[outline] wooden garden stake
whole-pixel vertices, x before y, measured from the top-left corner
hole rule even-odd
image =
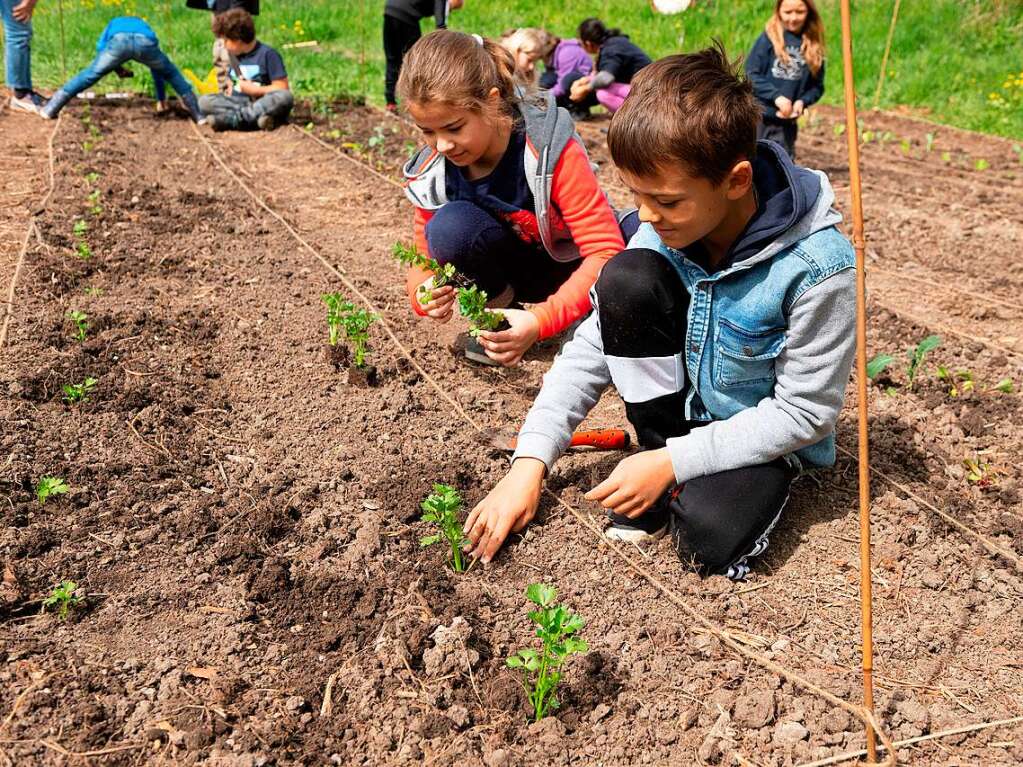
[[[58,8],[61,49],[62,75],[63,82],[67,82],[66,49],[65,38],[64,19],[63,0],[58,0]]]
[[[867,386],[865,268],[865,245],[856,111],[850,9],[849,0],[841,0],[842,44],[846,117],[846,130],[849,157],[850,189],[853,218],[853,243],[856,255],[857,317],[856,325],[859,446],[859,461],[860,583],[862,638],[862,661],[864,689],[864,707],[873,713],[872,592],[870,542],[870,485]],[[874,730],[867,727],[867,754],[870,762],[877,762],[877,751]]]
[[[894,6],[885,48],[882,59],[881,66],[874,98],[873,108],[878,108],[884,81],[898,15],[901,0],[895,0]]]

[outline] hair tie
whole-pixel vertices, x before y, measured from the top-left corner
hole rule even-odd
[[[474,33],[471,35],[474,39],[481,47],[484,46],[484,38],[478,34]]]

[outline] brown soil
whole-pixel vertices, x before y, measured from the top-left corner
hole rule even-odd
[[[130,105],[92,109],[104,138],[88,153],[74,107],[57,133],[57,185],[19,285],[10,338],[0,353],[0,552],[6,572],[0,602],[0,715],[0,763],[65,765],[67,752],[105,751],[103,764],[722,764],[790,765],[862,746],[862,730],[847,714],[733,654],[627,569],[585,528],[545,499],[538,519],[491,564],[458,577],[445,569],[440,548],[420,548],[419,503],[436,480],[457,485],[472,506],[507,468],[375,325],[369,334],[380,387],[348,387],[323,352],[327,327],[319,294],[344,288],[330,272],[221,171],[186,121],[155,119]],[[874,508],[876,684],[882,722],[895,739],[1021,714],[1023,587],[1019,572],[877,478]],[[240,176],[370,299],[419,363],[480,426],[513,427],[524,416],[556,349],[546,344],[513,371],[468,365],[447,351],[459,323],[437,329],[411,317],[390,245],[408,237],[409,210],[400,192],[291,128],[268,134],[217,135],[211,141]],[[666,542],[634,557],[732,635],[852,702],[859,699],[855,464],[842,456],[834,470],[797,483],[784,523],[747,584],[695,577],[674,559]],[[1018,466],[1023,409],[1017,395],[988,391],[1003,376],[1023,383],[1017,355],[948,336],[932,362],[974,372],[975,391],[952,398],[929,366],[912,391],[894,369],[895,394],[872,388],[874,465],[1005,548],[1023,552]],[[1023,281],[1008,257],[1021,234],[1019,189],[1007,144],[941,130],[941,142],[973,156],[983,149],[992,169],[944,171],[930,157],[903,156],[896,141],[866,150],[868,228],[877,264],[1012,301]],[[529,582],[555,583],[564,602],[584,616],[591,653],[568,664],[557,718],[529,726],[517,677],[503,666],[508,653],[533,642],[524,594]],[[1023,729],[1017,725],[900,749],[903,763],[1009,765],[1023,761]],[[905,319],[913,309],[894,276],[872,278],[871,347],[898,356],[932,328]],[[383,132],[378,168],[392,170],[411,136],[405,123],[357,107],[314,129],[324,140],[362,145]],[[600,518],[582,496],[621,456],[581,452],[561,462],[549,485],[567,502]],[[799,141],[806,163],[827,169],[842,190],[841,142],[824,110]],[[936,289],[915,289],[917,299],[944,301],[944,312],[922,305],[917,312],[970,335],[982,304]],[[62,577],[79,582],[87,602],[64,623],[39,604]],[[64,476],[72,491],[39,507],[31,487],[46,474]],[[589,420],[594,427],[625,425],[622,402],[609,393]],[[61,385],[96,378],[89,401],[72,407],[61,400]],[[73,217],[88,219],[91,261],[73,257]],[[73,308],[89,313],[90,337],[76,344],[64,315]],[[605,175],[608,167],[597,121],[581,129]],[[991,465],[988,483],[969,483],[962,461],[969,456]],[[100,173],[102,214],[88,212],[88,171]],[[853,398],[838,434],[843,447],[856,445]],[[917,137],[920,124],[884,116],[885,129]]]

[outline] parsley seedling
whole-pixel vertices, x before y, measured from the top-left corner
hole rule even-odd
[[[42,476],[36,486],[35,493],[38,501],[40,505],[44,505],[50,497],[65,494],[69,492],[69,488],[62,478],[50,476]]]
[[[64,400],[70,404],[74,404],[86,401],[86,400],[97,382],[94,378],[88,377],[80,384],[66,384],[63,386]]]
[[[442,538],[447,540],[451,549],[450,563],[455,572],[464,572],[464,562],[461,549],[466,540],[463,533],[462,524],[458,516],[462,506],[462,500],[457,490],[447,485],[435,483],[431,494],[420,504],[424,513],[420,519],[425,522],[434,522],[441,532],[422,537],[419,542],[423,548],[440,542]]]
[[[466,318],[470,326],[470,335],[477,337],[483,332],[495,330],[506,320],[502,312],[487,310],[486,305],[488,297],[486,292],[473,286],[468,288],[458,288],[457,293],[457,299],[460,313]]]
[[[50,594],[41,604],[44,611],[48,608],[57,607],[58,611],[58,617],[62,620],[66,619],[70,610],[75,608],[84,603],[84,598],[74,594],[78,587],[74,581],[65,580],[52,590]]]
[[[75,337],[77,341],[81,342],[85,340],[87,330],[89,326],[87,321],[88,315],[82,311],[76,310],[68,311],[67,317],[76,325]]]

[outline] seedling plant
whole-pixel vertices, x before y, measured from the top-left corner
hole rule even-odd
[[[66,384],[63,386],[64,398],[68,404],[76,404],[86,401],[95,386],[97,382],[94,378],[88,377],[80,384]]]
[[[65,494],[69,491],[69,487],[62,478],[50,476],[42,476],[38,482],[35,489],[35,494],[40,505],[44,505],[50,497]]]
[[[366,366],[365,360],[368,349],[368,329],[379,317],[364,309],[357,309],[353,303],[344,299],[339,292],[320,296],[328,308],[328,320],[329,344],[336,347],[342,330],[352,350],[354,366],[361,369]]]
[[[466,318],[470,326],[470,335],[477,337],[484,332],[496,330],[506,321],[503,313],[486,309],[488,297],[486,292],[473,286],[468,288],[458,288],[457,293],[457,299],[460,313]]]
[[[575,635],[584,627],[584,620],[578,615],[555,603],[557,592],[551,585],[533,583],[527,587],[526,594],[528,600],[539,608],[530,612],[529,617],[537,626],[536,635],[541,641],[540,651],[530,648],[520,649],[506,660],[508,668],[520,669],[523,675],[523,685],[533,711],[534,720],[539,721],[560,706],[556,693],[562,674],[560,668],[574,654],[588,651],[588,643]]]
[[[43,612],[48,608],[57,608],[59,619],[65,620],[71,610],[78,607],[85,602],[83,598],[75,594],[78,587],[74,581],[64,580],[53,589],[50,594],[42,603]]]
[[[75,240],[75,248],[77,256],[83,260],[88,260],[92,255],[91,250],[85,238],[89,228],[87,221],[83,219],[77,219],[74,224],[72,232]]]
[[[68,311],[67,317],[75,324],[75,339],[80,342],[84,341],[89,326],[87,321],[89,316],[82,311],[76,310]]]
[[[929,335],[907,351],[908,363],[906,370],[907,387],[910,391],[914,388],[917,377],[921,371],[927,355],[942,344],[940,336]],[[895,362],[895,358],[888,354],[879,354],[867,363],[867,375],[870,380],[875,380]],[[894,393],[894,389],[889,386],[888,393]],[[939,377],[942,375],[939,368]]]
[[[439,528],[439,532],[420,538],[420,546],[427,547],[439,543],[442,539],[448,542],[450,549],[449,563],[456,572],[465,572],[465,566],[462,554],[462,547],[466,541],[459,516],[462,506],[462,499],[456,488],[435,482],[432,493],[420,504],[423,513],[421,520],[425,522],[432,522]]]

